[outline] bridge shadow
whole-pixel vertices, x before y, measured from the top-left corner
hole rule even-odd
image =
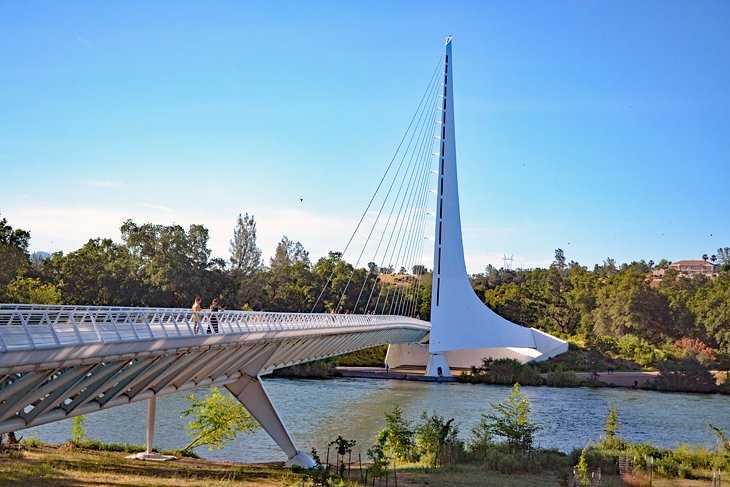
[[[243,465],[226,463],[215,463],[200,459],[182,458],[175,461],[162,463],[128,459],[121,453],[44,446],[25,450],[0,453],[0,486],[61,486],[65,487],[88,486],[117,486],[160,485],[183,486],[204,485],[231,482],[242,482],[257,485],[278,485],[282,482],[289,484],[295,481],[293,474],[283,467],[283,463],[256,465]]]

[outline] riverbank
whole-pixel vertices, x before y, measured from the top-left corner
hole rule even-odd
[[[18,449],[0,451],[0,487],[8,486],[31,485],[35,487],[66,486],[191,486],[258,486],[262,487],[285,486],[289,487],[301,485],[304,476],[284,467],[282,463],[246,464],[231,462],[215,462],[203,459],[183,458],[169,462],[154,462],[127,459],[125,453],[73,449],[63,446],[46,446],[30,447],[24,446]],[[432,470],[419,465],[398,466],[397,478],[399,487],[445,486],[480,487],[487,485],[494,487],[543,487],[560,485],[558,477],[552,473],[541,475],[502,474],[488,471],[478,465],[460,465]],[[657,487],[706,487],[709,480],[668,479],[655,478],[653,485]],[[603,475],[601,486],[616,487],[621,485],[620,477],[613,475]],[[362,485],[352,481],[351,486]]]
[[[453,382],[457,380],[456,376],[435,378],[425,376],[425,368],[407,367],[387,370],[382,367],[346,367],[340,366],[336,369],[340,377],[419,381],[434,382]],[[596,374],[585,372],[575,372],[576,377],[582,381],[594,379],[609,386],[630,388],[643,387],[646,383],[659,375],[659,371],[622,371],[600,372]]]

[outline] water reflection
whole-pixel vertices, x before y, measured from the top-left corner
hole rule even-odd
[[[468,437],[471,429],[489,409],[489,404],[505,400],[511,392],[511,387],[459,384],[447,384],[359,379],[341,379],[326,381],[273,379],[264,381],[267,391],[298,445],[307,451],[313,447],[324,453],[327,443],[339,435],[356,441],[363,456],[380,428],[384,428],[384,413],[398,403],[407,418],[416,420],[422,411],[435,411],[447,418],[455,417],[463,438]],[[620,432],[624,439],[634,442],[650,442],[658,446],[671,447],[684,443],[715,447],[715,435],[706,427],[709,422],[730,432],[730,397],[717,395],[675,394],[625,389],[609,389],[525,387],[521,390],[530,399],[535,419],[542,427],[536,436],[538,445],[567,451],[584,446],[588,439],[599,440],[605,418],[611,405],[617,405],[622,426]],[[136,403],[88,415],[84,425],[91,438],[111,442],[141,444],[145,443],[146,403]],[[285,456],[262,430],[252,434],[242,435],[219,451],[197,450],[200,455],[210,459],[251,462],[285,460]],[[155,446],[164,449],[180,448],[189,442],[184,428],[188,420],[180,415],[190,404],[181,394],[159,398],[158,403]],[[70,439],[71,419],[19,432],[25,438],[36,434],[43,442],[60,443]]]

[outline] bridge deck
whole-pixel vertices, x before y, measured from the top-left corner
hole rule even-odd
[[[0,304],[0,352],[70,347],[90,344],[135,342],[162,339],[204,336],[211,333],[229,335],[289,331],[303,331],[382,327],[397,325],[428,331],[428,322],[401,316],[379,315],[348,315],[243,311],[203,312],[172,308],[133,308],[111,307],[14,305]]]

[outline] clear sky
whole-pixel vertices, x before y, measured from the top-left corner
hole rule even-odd
[[[90,238],[110,237],[119,242],[121,222],[203,224],[210,230],[213,255],[226,258],[237,214],[251,212],[258,222],[259,244],[268,258],[283,235],[302,243],[314,259],[344,246],[408,124],[449,34],[454,36],[455,110],[464,242],[469,272],[481,272],[488,263],[501,268],[503,255],[514,255],[513,267],[547,266],[559,246],[569,258],[590,267],[610,256],[618,261],[698,258],[730,244],[730,1],[565,1],[557,2],[331,1],[96,2],[50,1],[0,1],[0,213],[15,227],[31,231],[31,251],[75,251]]]

